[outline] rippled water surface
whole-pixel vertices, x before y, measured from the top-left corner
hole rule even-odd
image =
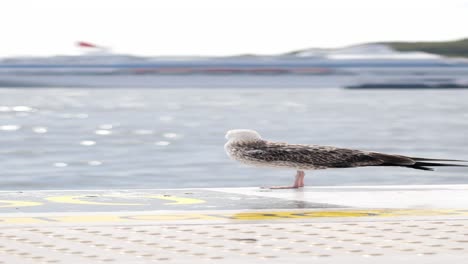
[[[89,89],[0,89],[0,149],[1,189],[40,189],[163,188],[192,187],[258,186],[292,183],[295,171],[244,167],[228,159],[223,150],[225,130],[236,128],[249,128],[258,130],[264,138],[287,142],[333,145],[417,156],[468,159],[468,91],[447,90],[403,91],[356,91],[329,89]],[[306,185],[411,184],[468,183],[468,169],[456,168],[442,168],[434,172],[420,171],[402,168],[359,168],[306,172]]]

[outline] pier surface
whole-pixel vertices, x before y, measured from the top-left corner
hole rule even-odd
[[[10,191],[0,192],[0,263],[238,263],[325,263],[440,263],[444,261],[465,262],[468,257],[468,185],[431,185],[427,186],[364,186],[342,187],[312,187],[295,190],[271,190],[252,188],[113,190],[98,190]]]

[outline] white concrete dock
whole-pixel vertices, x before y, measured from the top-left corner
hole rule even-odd
[[[468,185],[438,185],[434,186],[397,186],[313,187],[296,190],[268,190],[257,188],[184,189],[164,190],[138,190],[54,191],[0,192],[0,263],[311,263],[421,263],[440,263],[444,261],[465,262],[468,257]]]

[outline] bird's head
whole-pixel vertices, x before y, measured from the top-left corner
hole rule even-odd
[[[230,130],[226,133],[225,138],[230,142],[237,142],[241,143],[252,142],[257,141],[262,139],[259,133],[253,130],[245,129],[236,129],[234,130]]]

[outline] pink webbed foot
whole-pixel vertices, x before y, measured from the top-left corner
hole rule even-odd
[[[303,171],[297,171],[294,184],[291,186],[277,186],[267,187],[263,187],[261,188],[276,189],[297,189],[303,187],[304,187],[304,180],[305,172]]]
[[[268,189],[296,189],[300,188],[300,186],[296,186],[295,185],[291,186],[275,186],[267,187],[263,187],[261,188]]]

